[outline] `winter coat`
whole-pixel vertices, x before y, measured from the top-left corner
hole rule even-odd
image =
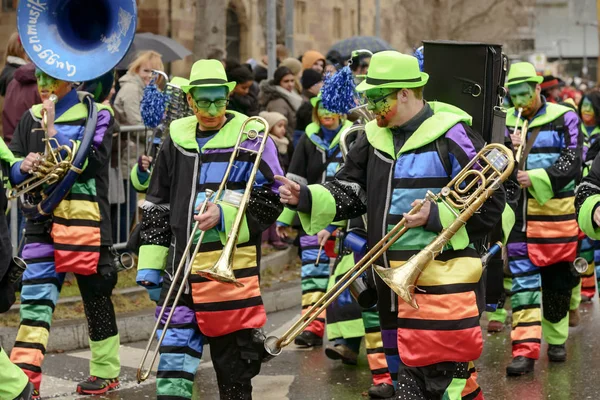
[[[137,74],[129,72],[119,79],[120,88],[116,95],[113,107],[115,114],[115,118],[121,126],[142,125],[144,124],[141,116],[140,105],[143,95],[145,84],[141,77]],[[145,135],[143,131],[136,135],[136,131],[129,133],[121,133],[121,162],[120,167],[122,179],[126,178],[132,166],[136,163],[139,156],[144,151],[145,139]],[[129,158],[126,150],[129,146]],[[136,144],[136,138],[138,143]]]
[[[228,104],[227,109],[241,113],[248,116],[257,116],[260,110],[258,100],[255,94],[250,90],[246,96],[241,96],[234,93],[230,95]]]
[[[10,56],[7,58],[7,62],[3,69],[0,73],[0,96],[5,97],[6,93],[9,83],[12,81],[14,74],[19,67],[28,63],[19,57]]]
[[[302,98],[297,93],[288,91],[270,81],[265,80],[260,83],[260,90],[259,101],[262,109],[272,112],[279,112],[287,118],[288,122],[286,130],[286,134],[289,139],[293,138],[293,133],[296,127],[296,113],[302,102]]]
[[[29,63],[18,68],[14,74],[14,78],[10,83],[7,88],[3,111],[2,112],[2,124],[4,139],[7,144],[11,142],[13,134],[21,118],[26,111],[34,105],[42,102],[38,91],[35,73],[35,64]]]

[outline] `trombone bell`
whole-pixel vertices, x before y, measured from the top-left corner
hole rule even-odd
[[[282,348],[280,345],[280,339],[275,336],[270,336],[265,339],[264,344],[264,348],[267,353],[272,356],[277,356],[282,353]]]
[[[219,259],[211,268],[204,270],[198,272],[198,275],[210,280],[217,281],[221,283],[233,284],[237,287],[244,287],[244,285],[235,278],[232,267],[233,263],[233,253],[226,250],[228,249],[224,249],[223,253]]]
[[[397,268],[385,268],[375,265],[374,268],[376,272],[385,283],[403,300],[417,310],[419,307],[414,297],[414,293],[416,286],[416,282],[421,272],[419,265],[418,254],[410,258],[409,261]]]

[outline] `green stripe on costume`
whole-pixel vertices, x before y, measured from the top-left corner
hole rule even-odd
[[[141,182],[137,173],[137,169],[138,165],[137,162],[133,167],[130,173],[131,182],[137,192],[145,192],[148,188],[150,180],[150,174],[148,177],[144,182]]]
[[[539,305],[541,304],[541,292],[537,291],[533,292],[523,291],[525,292],[521,292],[515,293],[511,295],[511,303],[514,308],[525,305],[530,305],[534,304]]]
[[[363,311],[362,313],[362,317],[364,325],[367,330],[371,328],[378,327],[380,326],[380,322],[379,317],[377,311]]]
[[[287,226],[291,225],[296,214],[296,212],[286,207],[284,207],[284,208],[277,220],[277,222],[284,224]]]
[[[539,115],[534,118],[529,125],[529,129],[544,125],[552,122],[562,115],[569,111],[574,111],[570,108],[565,106],[551,103],[546,103],[546,110],[545,114]],[[506,125],[510,127],[515,127],[517,120],[516,122],[515,108],[513,107],[507,110]],[[523,120],[523,116],[521,119]]]
[[[469,238],[465,227],[463,224],[449,242],[454,250],[461,250],[466,248],[469,244]],[[442,203],[438,203],[438,207],[440,219],[443,228],[446,229],[453,223],[456,217],[452,211],[446,206]]]
[[[167,259],[168,253],[169,248],[164,246],[154,245],[144,245],[140,247],[139,254],[139,259],[138,266],[144,266],[144,268],[138,268],[141,269],[147,269],[164,270],[166,266]]]
[[[333,220],[336,214],[336,206],[334,197],[324,186],[317,184],[313,185],[309,185],[308,188],[310,190],[312,198],[312,208],[310,214],[299,212],[298,214],[302,225],[305,231],[309,235],[314,235],[328,226]]]
[[[100,341],[94,341],[90,340],[89,343],[92,356],[90,360],[90,374],[101,378],[110,379],[118,377],[120,373],[120,355],[119,353],[120,345],[119,334]]]
[[[72,187],[70,192],[74,194],[80,194],[92,196],[96,196],[97,194],[95,179],[92,178],[84,182],[76,182]]]
[[[157,388],[157,396],[177,396],[186,399],[191,399],[193,391],[193,382],[183,378],[156,378]]]
[[[4,350],[0,346],[0,399],[14,399],[18,397],[24,389],[29,379],[25,373],[17,366],[10,361],[8,356]]]
[[[575,286],[572,290],[569,311],[578,309],[581,302],[581,290],[582,284],[581,280],[580,280],[577,286]]]
[[[467,379],[453,378],[450,384],[447,388],[444,394],[443,400],[461,400],[461,395],[467,383]]]
[[[220,238],[222,243],[225,244],[231,232],[232,227],[235,219],[238,212],[238,208],[230,204],[221,201],[216,203],[221,206],[222,214],[224,222],[224,232],[219,232]],[[242,244],[248,242],[250,238],[250,235],[248,226],[246,216],[244,215],[238,237],[237,244]]]
[[[507,311],[503,308],[497,308],[497,310],[493,312],[486,312],[488,321],[495,321],[500,322],[504,324],[506,320],[507,315]]]
[[[365,328],[362,319],[358,318],[353,320],[344,321],[340,321],[335,323],[327,323],[327,336],[330,341],[340,338],[346,339],[363,337],[365,334]]]
[[[506,203],[501,217],[502,231],[502,242],[505,247],[514,224],[516,219],[515,214],[512,208]]]
[[[547,201],[554,197],[554,193],[552,187],[549,177],[547,173],[544,169],[539,168],[539,169],[528,170],[527,172],[531,181],[532,185],[528,189],[529,192],[535,199],[540,205],[544,205]]]
[[[20,309],[20,315],[21,321],[26,319],[36,321],[44,322],[51,326],[52,316],[52,310],[49,306],[45,305],[21,304]]]
[[[4,141],[4,140],[0,139],[0,160],[5,162],[9,164],[11,166],[18,160],[10,150]]]
[[[302,291],[323,290],[327,287],[328,281],[329,278],[319,278],[310,277],[306,278],[301,279],[301,287]]]
[[[568,336],[569,326],[568,328],[569,316],[567,312],[567,315],[557,323],[552,323],[548,321],[544,318],[542,318],[542,332],[544,340],[549,344],[556,345],[560,345],[565,343]]]
[[[600,240],[600,227],[594,228],[593,219],[593,212],[595,207],[600,201],[600,194],[596,194],[587,198],[582,205],[579,211],[578,218],[578,222],[579,226],[584,233],[589,237],[595,240]]]

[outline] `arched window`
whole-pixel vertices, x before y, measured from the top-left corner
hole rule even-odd
[[[227,58],[235,60],[239,62],[240,60],[240,44],[241,40],[240,33],[240,27],[238,14],[236,12],[233,8],[229,7],[227,10],[226,35],[226,46]]]

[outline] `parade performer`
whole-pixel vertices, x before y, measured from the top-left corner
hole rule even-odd
[[[192,272],[189,282],[190,290],[182,295],[160,350],[157,384],[157,399],[191,399],[195,374],[201,358],[204,340],[210,345],[212,362],[216,372],[221,399],[251,399],[251,379],[259,373],[263,351],[262,340],[257,340],[258,331],[267,321],[259,286],[260,239],[262,231],[274,223],[282,208],[277,199],[277,185],[273,175],[282,173],[274,143],[268,139],[235,253],[234,274],[245,286],[240,288],[199,277],[195,272],[211,267],[219,257],[235,216],[237,208],[226,202],[210,202],[203,215],[193,215],[204,199],[206,189],[216,190],[221,181],[241,127],[248,117],[226,109],[228,95],[237,83],[228,82],[222,63],[216,60],[199,60],[192,67],[189,85],[181,86],[195,115],[174,121],[157,157],[143,209],[138,282],[150,289],[158,286],[162,275],[164,281],[157,316],[163,306],[169,285],[182,283],[171,281],[174,266],[178,265],[189,237],[194,219],[199,222],[199,229],[206,232],[200,252],[188,265]],[[228,188],[232,190],[244,188],[255,156],[241,150],[229,179]],[[240,146],[254,148],[256,142],[244,139]]]
[[[565,343],[568,336],[568,313],[572,289],[578,284],[579,280],[571,271],[571,264],[577,255],[578,241],[578,230],[574,215],[573,201],[575,182],[581,172],[583,138],[579,129],[578,117],[570,108],[550,103],[540,94],[542,77],[536,75],[533,65],[529,63],[517,63],[511,66],[507,79],[510,97],[515,107],[522,108],[521,121],[516,121],[518,113],[515,108],[508,109],[506,136],[510,135],[514,147],[525,146],[516,178],[524,189],[516,209],[516,222],[509,239],[508,250],[509,264],[513,279],[511,302],[513,311],[513,329],[511,334],[513,359],[507,369],[507,375],[521,375],[533,371],[535,361],[539,356],[542,333],[548,345],[548,356],[551,361],[566,361]],[[517,122],[520,127],[524,120],[530,122],[526,142],[521,142],[520,132],[513,132]],[[540,303],[544,303],[543,318],[540,309]]]
[[[118,387],[120,370],[119,338],[111,295],[117,281],[117,275],[109,249],[112,244],[108,197],[108,172],[113,126],[112,109],[97,103],[98,118],[92,147],[84,170],[65,199],[56,208],[51,219],[43,222],[26,221],[23,257],[29,266],[23,276],[23,288],[21,292],[21,322],[10,360],[22,368],[39,392],[42,375],[42,366],[53,313],[66,272],[74,272],[80,289],[88,325],[92,357],[90,361],[90,377],[77,385],[77,392],[84,394],[101,394]],[[12,166],[10,177],[12,185],[22,182],[37,169],[45,146],[44,140],[45,131],[61,145],[72,147],[74,141],[81,141],[88,111],[70,82],[53,78],[41,70],[35,70],[42,102],[25,113],[16,129],[10,148],[16,156],[25,158]],[[42,127],[42,115],[47,117],[47,126]],[[50,100],[51,95],[57,96],[57,104]]]
[[[583,157],[584,161],[583,175],[586,176],[600,147],[600,143],[596,143],[600,133],[600,92],[594,91],[584,95],[579,106],[579,114],[581,121],[581,129],[584,135]],[[600,250],[596,248],[598,243],[587,237],[582,240],[581,249],[581,255],[588,261],[589,267],[587,271],[581,275],[581,301],[588,302],[594,297],[596,290],[596,279],[600,275],[596,268],[600,268],[598,261],[600,261]],[[571,304],[573,309],[575,304]]]
[[[6,177],[3,173],[3,169],[11,167],[17,160],[1,138],[0,141],[0,162],[3,166],[0,170],[0,217],[0,260],[0,313],[6,312],[11,307],[15,300],[16,284],[12,282],[11,275],[16,272],[11,271],[12,248],[6,218],[2,217],[6,214],[7,202],[4,183]],[[34,386],[29,380],[28,376],[17,366],[9,361],[9,357],[0,345],[0,387],[0,399],[31,400],[34,389]]]
[[[373,55],[366,79],[356,89],[366,93],[370,109],[377,117],[366,125],[366,135],[358,138],[349,153],[347,161],[332,181],[319,185],[302,185],[282,177],[278,177],[284,184],[280,189],[282,202],[296,207],[305,230],[312,235],[335,221],[359,216],[366,212],[368,217],[368,242],[371,247],[395,224],[404,217],[410,229],[390,248],[381,261],[381,265],[394,268],[402,265],[412,255],[422,251],[454,217],[445,206],[427,201],[418,213],[408,216],[408,212],[430,190],[437,194],[483,147],[483,139],[469,128],[471,117],[450,105],[424,101],[421,95],[429,75],[420,72],[417,58],[392,51],[385,51]],[[384,344],[389,365],[396,346],[401,361],[398,372],[398,385],[396,396],[401,399],[441,399],[459,369],[468,370],[468,363],[481,355],[482,347],[478,300],[482,268],[479,253],[468,243],[483,237],[499,220],[504,204],[504,193],[502,189],[485,203],[481,211],[470,218],[461,234],[450,241],[449,246],[422,274],[417,283],[424,291],[416,290],[414,296],[420,308],[416,310],[401,300],[397,301],[388,287],[378,278],[378,304]],[[439,153],[435,146],[444,146],[448,151]],[[442,160],[439,154],[448,154],[447,160]]]
[[[320,95],[310,100],[313,106],[313,122],[307,126],[305,133],[300,139],[294,151],[286,176],[290,179],[301,184],[323,183],[332,179],[342,159],[339,143],[341,132],[353,124],[341,115],[333,113],[323,107]],[[315,235],[308,235],[304,232],[300,232],[300,255],[302,263],[302,307],[303,313],[320,299],[326,291],[328,285],[330,257],[335,257],[333,250],[334,239],[329,240],[330,245],[326,245],[333,232],[337,229],[338,225],[330,224]],[[309,347],[322,345],[325,327],[325,314],[313,321],[294,341],[296,345]],[[284,235],[284,228],[292,224],[295,212],[286,208],[278,220],[278,229],[280,236]]]

